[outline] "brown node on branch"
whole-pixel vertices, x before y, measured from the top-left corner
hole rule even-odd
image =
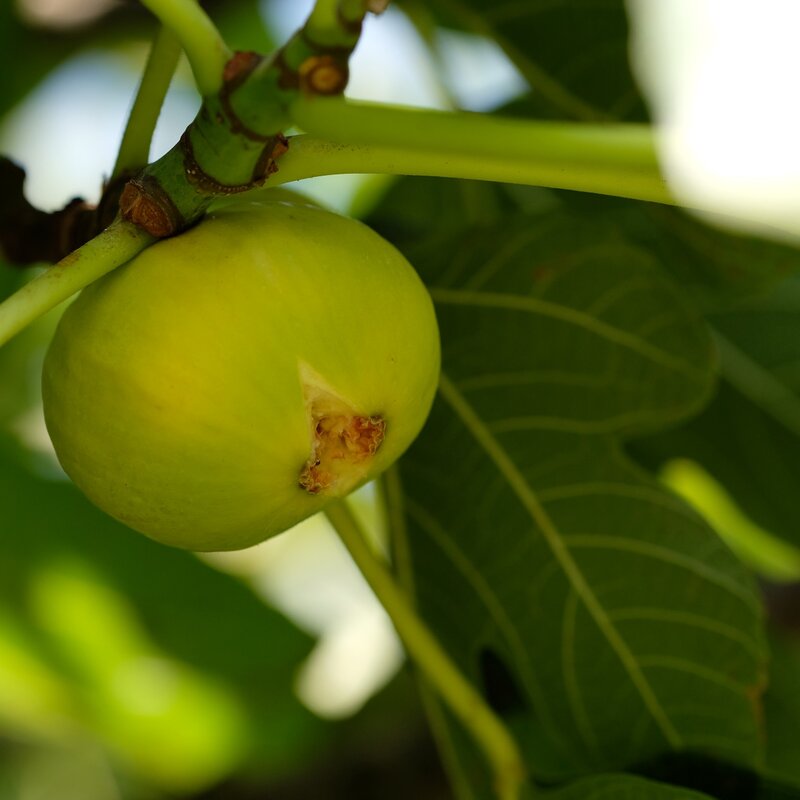
[[[346,59],[339,58],[329,54],[311,56],[301,63],[298,72],[300,88],[304,93],[319,95],[334,95],[341,94],[347,85],[349,77],[349,71]]]
[[[179,232],[184,224],[183,218],[168,195],[154,178],[147,176],[132,179],[126,183],[119,201],[119,207],[123,218],[137,226],[155,238],[165,238]]]
[[[277,160],[289,150],[289,140],[281,133],[276,133],[268,142],[254,168],[251,185],[256,186],[263,184],[270,175],[278,171]]]
[[[54,263],[79,247],[110,224],[116,214],[118,200],[121,184],[117,182],[105,186],[100,203],[95,207],[80,198],[71,199],[63,209],[52,212],[41,211],[28,202],[24,195],[23,188],[25,177],[25,170],[7,158],[0,158],[0,250],[10,263],[20,266],[43,262]]]
[[[226,64],[223,73],[223,79],[225,86],[224,91],[230,91],[242,83],[263,59],[263,56],[253,51],[237,51]]]
[[[251,140],[262,142],[269,142],[271,134],[262,134],[247,127],[242,121],[233,107],[232,98],[233,93],[246,81],[253,71],[264,59],[263,55],[250,51],[237,51],[226,64],[223,75],[223,86],[219,93],[219,101],[232,133],[242,135]]]
[[[265,145],[254,167],[250,181],[240,184],[223,184],[206,173],[195,157],[189,129],[182,135],[179,143],[183,156],[184,170],[187,180],[201,192],[216,196],[237,194],[262,185],[270,175],[278,170],[277,159],[289,150],[289,141],[283,134],[279,133],[267,137]]]

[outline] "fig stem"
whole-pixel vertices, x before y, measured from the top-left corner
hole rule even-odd
[[[352,173],[387,173],[487,180],[583,191],[674,205],[678,201],[673,197],[661,172],[656,151],[656,137],[651,126],[636,124],[568,123],[513,119],[466,112],[445,112],[350,102],[339,98],[298,98],[291,105],[292,118],[308,135],[291,138],[289,152],[280,161],[280,171],[269,180],[272,186],[317,175]]]
[[[0,303],[0,346],[33,321],[90,283],[133,258],[154,240],[150,236],[132,224],[117,220],[100,234],[33,279]]]
[[[187,56],[199,91],[204,96],[215,94],[222,88],[224,68],[232,54],[215,25],[195,0],[142,0],[142,4],[148,8],[166,28],[174,33]]]
[[[124,174],[137,171],[148,163],[152,138],[162,105],[177,65],[181,52],[180,43],[172,30],[162,26],[155,36],[129,116],[109,183],[113,182]]]
[[[480,694],[464,676],[414,609],[407,595],[397,583],[388,569],[369,547],[359,523],[344,500],[326,508],[326,515],[369,585],[391,619],[408,653],[425,675],[430,684],[472,735],[478,745],[482,749],[494,772],[496,793],[499,800],[518,800],[526,771],[516,743],[506,727]]]

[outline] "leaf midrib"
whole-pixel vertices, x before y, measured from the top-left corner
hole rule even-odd
[[[559,530],[508,454],[444,372],[441,373],[439,388],[440,394],[507,480],[511,488],[538,528],[570,584],[621,663],[651,716],[672,748],[676,749],[682,745],[681,737],[663,708],[653,689],[640,668],[634,656],[589,585],[565,544]]]

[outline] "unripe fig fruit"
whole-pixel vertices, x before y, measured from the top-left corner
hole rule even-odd
[[[439,336],[431,300],[417,274],[399,252],[365,225],[309,205],[283,200],[232,205],[214,213],[189,232],[153,245],[128,264],[88,287],[64,314],[46,358],[43,379],[44,416],[60,462],[70,477],[96,505],[131,527],[163,543],[199,551],[240,549],[282,532],[378,474],[398,458],[420,431],[433,399],[439,371]]]

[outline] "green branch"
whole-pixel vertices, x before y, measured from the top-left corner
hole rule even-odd
[[[139,170],[148,163],[152,138],[163,102],[175,71],[181,51],[180,43],[171,30],[162,26],[156,35],[148,57],[136,97],[132,106],[109,183],[112,183],[122,175]]]
[[[123,223],[118,222],[0,304],[0,345],[30,322],[84,286],[127,260],[154,240],[178,233],[201,218],[213,199],[246,191],[262,184],[276,168],[275,161],[285,151],[286,140],[282,133],[291,123],[287,106],[301,92],[313,94],[341,92],[348,79],[347,60],[359,37],[368,0],[319,0],[308,22],[313,33],[324,41],[315,41],[304,27],[270,60],[253,53],[230,54],[215,27],[194,0],[142,0],[168,30],[172,31],[188,56],[204,99],[200,112],[179,141],[167,154],[126,183],[120,194],[108,192],[109,208],[118,206]],[[117,170],[141,160],[149,122],[154,116],[159,84],[163,85],[170,48],[167,37],[152,56],[152,78],[143,81],[140,109],[135,109],[128,127],[130,134],[117,163]]]
[[[131,259],[153,242],[153,238],[129,223],[117,221],[103,232],[29,282],[12,295],[0,303],[0,345],[5,343],[30,323],[95,280]]]
[[[486,118],[472,114],[433,112],[367,106],[317,99],[311,114],[307,112],[311,102],[297,103],[306,124],[344,139],[352,134],[355,144],[324,140],[306,134],[292,138],[289,152],[280,159],[280,171],[269,179],[270,187],[321,175],[361,173],[382,173],[478,179],[575,190],[670,204],[676,202],[668,191],[658,168],[651,130],[643,125],[591,125],[579,123],[552,123]],[[22,292],[35,292],[36,304],[29,308],[49,309],[90,281],[77,275],[74,290],[70,281],[35,281],[23,288]],[[20,313],[8,301],[0,306],[0,344],[19,329],[17,321],[8,322],[7,315]],[[118,264],[132,257],[121,250]],[[384,139],[390,144],[363,143]],[[407,134],[411,145],[403,143]],[[418,133],[421,123],[425,134]]]
[[[450,709],[473,736],[494,770],[497,795],[500,800],[517,800],[525,774],[525,768],[516,744],[503,723],[490,708],[484,699],[466,679],[442,648],[438,641],[414,610],[411,604],[386,567],[370,550],[357,521],[343,500],[326,509],[326,514],[361,572],[391,618],[409,654]]]
[[[143,4],[157,17],[164,26],[173,32],[187,56],[200,93],[205,96],[218,92],[222,86],[225,65],[231,57],[231,53],[214,24],[195,0],[142,0]]]
[[[304,26],[304,36],[317,44],[333,47],[353,48],[357,42],[360,34],[360,27],[369,4],[364,0],[317,0]]]
[[[379,485],[391,547],[391,558],[394,573],[400,586],[409,598],[409,602],[414,606],[415,584],[404,505],[404,493],[397,463],[382,474]],[[475,800],[465,777],[449,724],[439,699],[424,672],[419,671],[417,677],[419,693],[432,735],[456,800]]]
[[[444,112],[349,102],[336,98],[298,98],[291,106],[294,121],[311,135],[293,137],[288,154],[280,161],[280,172],[269,181],[272,186],[318,175],[357,173],[384,173],[477,179],[575,190],[670,204],[676,203],[659,168],[653,132],[650,126],[631,124],[558,123],[504,118],[464,112]]]
[[[144,228],[157,239],[177,233],[200,219],[214,198],[245,192],[262,185],[276,169],[276,161],[286,151],[284,132],[292,123],[288,106],[299,95],[340,95],[349,80],[348,59],[359,38],[368,0],[318,0],[307,23],[269,60],[254,53],[237,53],[227,61],[213,92],[207,92],[200,111],[177,145],[128,184],[119,204],[123,217]],[[171,7],[172,0],[146,0],[151,7]],[[175,8],[194,9],[193,0],[181,0]],[[166,13],[161,21],[170,24]],[[186,39],[180,39],[186,50]]]

